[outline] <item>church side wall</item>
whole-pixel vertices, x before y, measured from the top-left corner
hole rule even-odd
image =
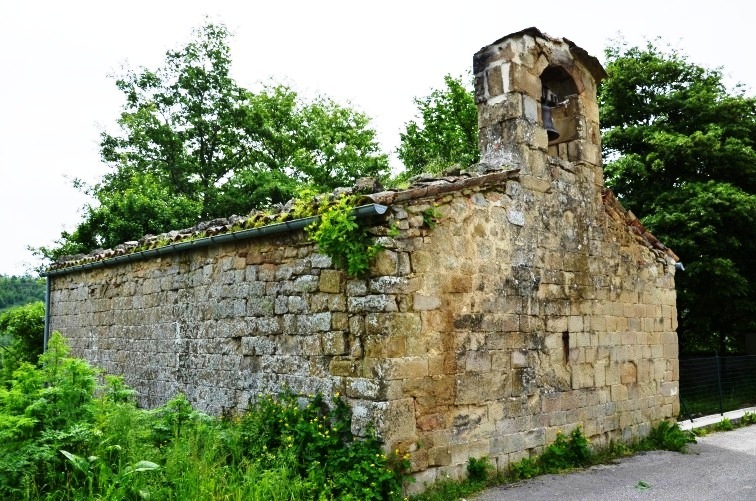
[[[385,248],[374,261],[369,278],[350,279],[299,232],[195,250],[158,258],[51,277],[51,327],[68,337],[73,351],[109,373],[120,374],[139,391],[139,403],[152,408],[182,391],[197,408],[215,414],[243,411],[258,394],[289,390],[302,395],[341,392],[354,408],[353,430],[359,434],[373,421],[388,447],[410,452],[419,487],[441,475],[463,476],[468,458],[487,455],[502,469],[553,441],[557,433],[579,427],[597,442],[645,435],[653,423],[679,413],[674,264],[638,241],[620,212],[606,205],[594,188],[593,169],[582,170],[555,159],[546,167],[547,179],[515,178],[495,184],[422,192],[427,194],[391,204],[387,219],[374,222],[373,232]]]

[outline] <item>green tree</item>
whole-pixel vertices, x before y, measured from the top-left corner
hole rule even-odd
[[[461,77],[455,78],[447,74],[444,78],[445,88],[435,89],[426,97],[413,99],[418,108],[418,118],[406,124],[405,132],[400,134],[401,144],[397,154],[404,164],[407,176],[417,175],[425,171],[432,172],[439,172],[452,165],[457,164],[465,167],[477,162],[479,158],[478,139],[477,110],[473,93]]]
[[[119,133],[102,133],[101,156],[110,169],[100,182],[87,189],[97,202],[84,208],[84,219],[73,232],[63,234],[55,249],[40,249],[48,257],[85,251],[97,247],[112,247],[124,241],[137,239],[147,233],[158,233],[193,225],[200,220],[247,212],[287,201],[299,186],[305,184],[324,191],[351,184],[361,176],[384,176],[388,168],[387,156],[380,153],[375,132],[364,114],[323,97],[306,103],[291,87],[270,84],[256,94],[238,85],[230,76],[231,61],[228,30],[222,25],[206,24],[194,32],[190,41],[182,49],[167,52],[164,65],[157,69],[129,70],[115,82],[125,98],[124,108],[118,121]]]
[[[45,284],[44,279],[29,277],[31,276],[12,276],[0,275],[0,312],[13,307],[19,306],[44,299],[45,289]]]
[[[651,231],[681,257],[687,271],[676,275],[678,303],[680,348],[683,353],[742,351],[746,333],[756,332],[756,202],[756,101],[739,86],[731,92],[723,84],[721,71],[707,69],[692,63],[676,50],[664,52],[651,43],[644,47],[615,46],[607,50],[607,77],[600,90],[606,182]]]
[[[370,126],[370,119],[364,114],[349,107],[340,105],[331,99],[321,96],[309,102],[303,101],[291,87],[280,85],[269,85],[257,93],[247,93],[244,105],[243,133],[251,145],[245,168],[235,170],[224,187],[216,214],[229,214],[235,212],[248,212],[251,207],[261,207],[290,200],[300,186],[307,185],[317,191],[330,191],[337,187],[350,186],[359,178],[367,176],[384,177],[388,170],[388,158],[380,152],[375,132]]]
[[[39,356],[43,352],[44,324],[45,318],[44,303],[40,301],[10,309],[0,314],[0,373],[6,377],[23,362],[36,363]]]

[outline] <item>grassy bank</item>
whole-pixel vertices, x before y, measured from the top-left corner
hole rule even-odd
[[[223,419],[210,417],[194,410],[181,394],[156,410],[141,410],[134,405],[133,391],[118,378],[108,376],[101,387],[97,371],[80,359],[70,358],[62,337],[55,335],[37,367],[25,363],[0,383],[0,495],[18,500],[119,500],[123,499],[230,500],[355,500],[402,499],[402,481],[409,465],[405,457],[385,457],[375,436],[358,439],[351,434],[349,408],[336,394],[329,402],[317,395],[303,401],[290,394],[278,397],[260,396],[245,414]]]

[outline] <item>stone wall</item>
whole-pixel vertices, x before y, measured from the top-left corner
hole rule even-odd
[[[285,386],[300,394],[341,392],[353,408],[356,434],[373,421],[388,448],[410,452],[419,487],[441,475],[463,476],[468,457],[488,456],[501,469],[551,443],[558,432],[580,426],[595,442],[645,435],[654,422],[678,415],[678,372],[673,254],[649,234],[602,186],[600,159],[590,127],[575,127],[567,141],[549,145],[537,113],[514,116],[488,108],[506,102],[523,112],[538,102],[518,85],[496,88],[486,78],[509,78],[495,58],[477,57],[484,162],[466,173],[419,181],[407,190],[371,194],[370,201],[390,207],[385,215],[364,221],[384,248],[374,260],[368,278],[349,278],[314,247],[301,230],[87,270],[59,270],[51,275],[50,326],[68,336],[74,352],[111,373],[122,374],[140,393],[140,404],[155,407],[182,390],[198,408],[214,413],[242,411],[259,393],[278,392]],[[508,41],[521,51],[550,49],[551,56],[564,61],[569,44],[525,31]],[[591,121],[596,82],[588,81],[587,92],[571,99],[579,120]],[[579,56],[567,65],[576,76],[588,70]],[[501,40],[478,55],[507,53]]]

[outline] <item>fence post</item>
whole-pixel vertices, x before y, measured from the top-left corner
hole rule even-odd
[[[724,416],[723,415],[723,405],[722,394],[721,371],[720,358],[717,351],[715,352],[717,371],[718,393],[719,397],[719,401],[720,415]]]

